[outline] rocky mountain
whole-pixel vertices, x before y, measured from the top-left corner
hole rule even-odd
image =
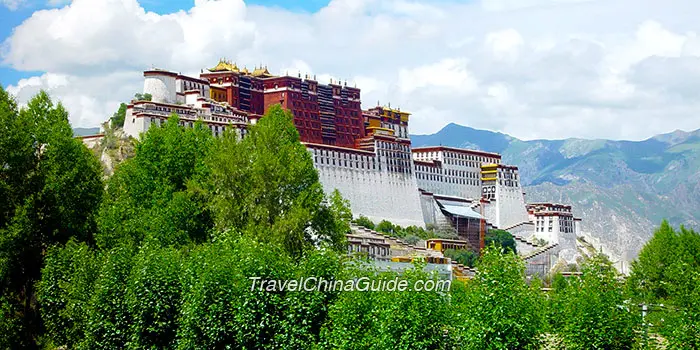
[[[74,137],[75,136],[83,136],[94,135],[100,133],[100,128],[98,127],[94,127],[92,128],[73,128]]]
[[[519,166],[528,201],[552,201],[572,204],[576,215],[583,218],[582,229],[624,260],[632,260],[662,220],[666,219],[674,225],[683,225],[696,229],[700,228],[700,129],[692,132],[677,131],[641,141],[624,141],[579,139],[523,141],[505,134],[471,128],[454,124],[450,124],[437,133],[430,135],[411,135],[413,146],[440,145],[475,149],[501,153],[505,163]]]

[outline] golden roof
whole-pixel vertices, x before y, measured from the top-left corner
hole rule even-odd
[[[235,63],[231,65],[231,62],[221,58],[217,65],[213,68],[207,69],[211,72],[221,72],[226,71],[239,72],[239,69]]]
[[[252,73],[253,76],[258,77],[267,77],[272,76],[268,70],[267,67],[260,66],[259,68],[256,67]]]

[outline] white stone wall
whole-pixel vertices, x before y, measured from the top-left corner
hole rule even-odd
[[[557,238],[560,247],[560,251],[559,258],[563,259],[569,263],[574,263],[579,255],[577,248],[576,238],[577,236],[575,232],[559,232],[559,236]]]
[[[199,94],[191,93],[185,95],[185,104],[200,107],[202,103],[198,103],[198,99],[200,96]]]
[[[420,194],[421,207],[423,215],[423,219],[426,225],[437,225],[437,214],[435,208],[436,204],[433,195]]]
[[[436,167],[418,164],[416,167],[416,176],[419,188],[432,193],[447,195],[470,199],[476,199],[480,198],[481,188],[478,169],[467,169],[463,167],[451,166]]]
[[[150,124],[150,118],[135,118],[132,113],[132,109],[127,109],[125,116],[124,126],[123,129],[125,134],[135,138],[139,138],[141,133],[145,132]]]
[[[498,215],[498,207],[496,202],[493,201],[491,202],[480,204],[484,206],[484,212],[483,216],[484,216],[488,223],[493,224],[491,225],[501,227],[497,225]]]
[[[526,210],[523,192],[521,186],[506,186],[498,184],[496,186],[496,199],[495,204],[497,208],[497,220],[493,223],[500,228],[507,228],[528,221],[528,215]]]
[[[336,188],[350,203],[352,212],[355,216],[364,215],[376,222],[383,220],[388,220],[395,224],[403,226],[415,225],[421,227],[425,226],[419,193],[413,173],[388,172],[384,166],[381,170],[370,162],[377,161],[371,156],[363,156],[368,162],[352,160],[345,166],[344,152],[337,150],[332,153],[335,160],[335,166],[325,155],[322,165],[318,150],[310,149],[315,166],[319,173],[319,179],[326,193],[330,193]]]
[[[446,150],[444,151],[418,152],[414,152],[412,156],[414,160],[429,162],[434,161],[441,162],[436,166],[416,165],[417,180],[419,188],[435,193],[440,194],[460,197],[470,199],[477,199],[481,197],[481,186],[480,173],[482,164],[499,162],[498,158]]]
[[[520,238],[525,239],[529,238],[533,233],[535,230],[535,225],[532,223],[527,222],[529,223],[524,223],[516,226],[508,230],[512,235]]]
[[[151,94],[153,102],[168,103],[176,103],[176,77],[166,74],[161,75],[149,75],[144,78],[144,87],[143,92],[145,93]]]
[[[548,242],[553,243],[557,243],[559,234],[559,227],[558,216],[551,216],[535,215],[535,222],[536,226],[534,232],[534,236],[539,239],[542,239]]]

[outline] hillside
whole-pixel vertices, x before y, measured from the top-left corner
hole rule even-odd
[[[700,227],[700,129],[692,132],[678,131],[653,137],[642,141],[589,140],[581,139],[523,141],[505,134],[450,124],[437,133],[430,135],[411,135],[413,146],[441,145],[468,148],[501,153],[505,163],[519,165],[528,201],[552,201],[570,203],[575,206],[575,214],[584,218],[582,228],[626,260],[633,259],[661,220],[666,218],[674,225],[684,225],[695,228]]]

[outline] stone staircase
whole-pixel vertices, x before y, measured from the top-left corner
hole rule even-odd
[[[531,242],[522,237],[516,235],[512,235],[513,239],[524,244],[531,248],[536,249],[543,247],[543,246],[540,245],[533,242]]]
[[[550,244],[541,248],[541,249],[535,251],[528,254],[522,256],[522,257],[526,262],[530,260],[534,259],[546,253],[559,246],[558,242],[553,244]]]

